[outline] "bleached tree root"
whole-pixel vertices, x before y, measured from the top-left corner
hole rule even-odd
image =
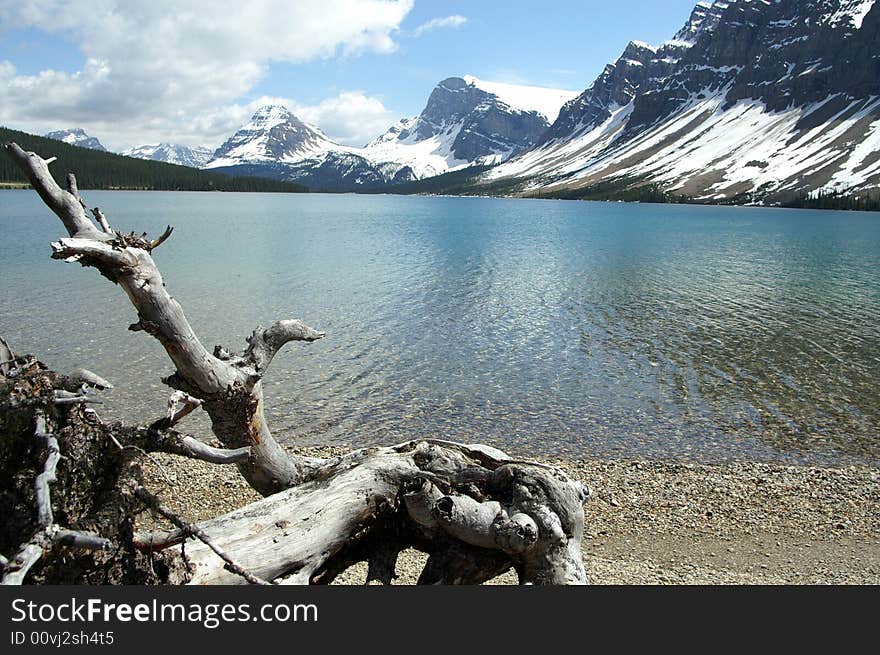
[[[191,584],[259,582],[326,583],[356,561],[368,561],[368,578],[388,582],[393,576],[398,552],[411,546],[430,554],[420,583],[479,584],[513,566],[524,584],[574,584],[586,582],[580,547],[586,489],[557,469],[530,462],[514,461],[494,448],[432,440],[414,441],[392,447],[363,449],[339,458],[322,460],[289,453],[273,438],[264,416],[262,380],[278,350],[291,341],[313,342],[326,336],[296,320],[281,320],[266,329],[257,327],[240,355],[217,345],[211,353],[201,344],[179,305],[168,292],[151,252],[171,235],[170,226],[157,240],[114,231],[100,209],[92,210],[97,226],[88,216],[73,175],[68,176],[67,189],[61,189],[48,172],[48,161],[11,143],[5,146],[49,208],[60,218],[70,236],[51,244],[54,258],[93,267],[124,290],[138,315],[130,330],[145,332],[160,341],[177,371],[163,381],[175,389],[167,416],[150,426],[148,447],[199,459],[234,464],[249,484],[266,498],[231,513],[193,525],[176,516],[177,529],[163,533],[133,534],[132,545],[146,551],[160,550]],[[170,430],[181,418],[198,408],[206,410],[222,448],[216,449]],[[66,388],[56,392],[54,404],[79,404],[91,400],[76,386],[80,381],[107,386],[107,382],[79,372],[66,377]],[[167,550],[195,536],[176,558]],[[7,347],[0,351],[0,367],[15,357]],[[171,519],[156,499],[154,508]]]
[[[513,567],[524,584],[586,584],[580,548],[584,519],[582,505],[588,491],[555,468],[509,460],[498,451],[479,446],[414,441],[391,447],[364,449],[329,462],[309,481],[222,516],[199,523],[199,527],[244,568],[262,579],[296,584],[325,583],[356,561],[369,561],[373,578],[386,581],[393,577],[397,553],[412,546],[430,555],[421,583],[471,584],[485,581]],[[189,542],[179,564],[191,566],[191,584],[239,584],[243,577],[224,568],[224,562],[206,545]],[[134,534],[135,545],[144,550],[171,548],[185,539],[185,531]]]

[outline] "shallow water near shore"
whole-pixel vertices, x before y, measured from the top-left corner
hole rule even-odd
[[[712,461],[744,459],[838,463],[880,460],[880,215],[838,212],[477,198],[145,192],[83,192],[90,206],[100,206],[115,228],[157,235],[170,223],[175,235],[154,253],[170,292],[180,301],[205,345],[241,349],[254,326],[294,316],[329,334],[322,342],[290,345],[276,358],[264,382],[270,423],[280,439],[314,443],[379,444],[425,436],[484,441],[515,452],[573,456],[624,456]],[[62,236],[61,225],[32,191],[0,191],[0,331],[18,351],[34,352],[56,370],[86,365],[116,384],[98,409],[102,416],[140,423],[162,415],[168,391],[159,380],[172,369],[161,347],[147,336],[126,331],[136,317],[123,293],[93,271],[49,259],[49,242]],[[207,434],[207,421],[188,419],[184,427]]]

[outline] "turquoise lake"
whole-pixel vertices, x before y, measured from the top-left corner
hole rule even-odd
[[[269,424],[282,441],[387,444],[422,436],[485,442],[522,454],[671,458],[696,461],[744,459],[841,463],[880,462],[880,216],[874,214],[768,209],[477,198],[84,191],[89,206],[99,206],[116,229],[157,235],[170,223],[174,236],[154,253],[170,293],[180,301],[205,346],[241,350],[254,326],[295,317],[328,334],[321,342],[289,345],[275,360],[265,380]],[[102,417],[142,423],[162,415],[169,392],[159,380],[173,370],[159,344],[143,334],[126,331],[136,317],[123,292],[90,269],[49,259],[49,242],[62,236],[62,226],[31,191],[0,191],[0,332],[17,351],[34,353],[58,371],[85,365],[116,384],[97,408]],[[207,436],[207,420],[196,417],[181,427]]]

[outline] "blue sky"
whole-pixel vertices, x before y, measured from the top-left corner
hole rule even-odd
[[[403,115],[418,114],[435,83],[447,76],[469,74],[488,80],[578,90],[585,89],[609,62],[617,58],[631,39],[658,43],[671,37],[685,22],[697,0],[618,0],[614,2],[591,0],[537,2],[533,0],[493,1],[417,1],[402,25],[398,51],[390,55],[376,54],[320,60],[298,65],[274,65],[272,73],[256,90],[269,95],[292,95],[298,88],[303,101],[312,102],[344,89],[361,89],[381,96]],[[415,28],[437,17],[462,16],[468,21],[458,27],[437,28],[414,38]]]
[[[672,36],[685,22],[696,0],[547,1],[331,0],[252,0],[247,3],[153,0],[149,4],[122,0],[0,0],[0,90],[0,124],[36,132],[80,125],[114,149],[160,140],[214,146],[244,121],[256,105],[269,100],[281,102],[340,141],[357,145],[375,136],[399,117],[418,114],[435,84],[445,77],[472,74],[485,80],[582,90],[634,39],[658,43]]]

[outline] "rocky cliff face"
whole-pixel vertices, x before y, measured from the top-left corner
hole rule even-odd
[[[872,0],[776,0],[772,2],[742,0],[698,4],[684,27],[670,40],[656,48],[635,42],[582,94],[567,104],[537,147],[486,174],[487,181],[519,182],[520,191],[574,190],[603,182],[642,184],[653,182],[672,192],[710,200],[776,200],[819,189],[862,191],[880,186],[880,18],[880,7]]]
[[[469,81],[462,78],[453,77],[440,82],[430,95],[426,107],[413,126],[399,135],[398,141],[424,140],[443,135],[456,134],[449,149],[455,159],[473,162],[488,157],[505,157],[534,145],[549,126],[547,118],[535,110],[528,110],[509,105],[497,95],[478,86],[479,81],[474,78]]]

